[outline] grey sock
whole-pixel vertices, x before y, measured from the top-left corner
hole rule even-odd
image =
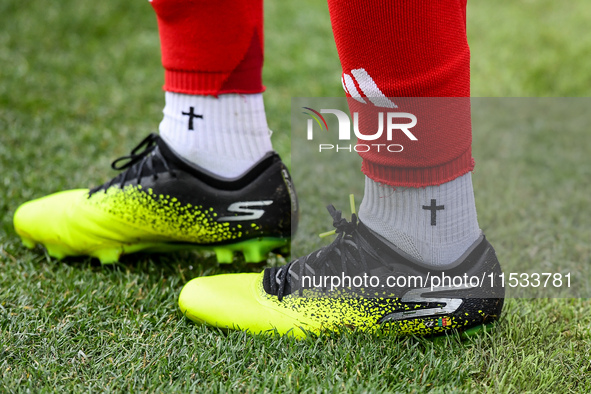
[[[471,176],[471,172],[441,185],[421,188],[396,187],[380,184],[366,177],[365,186],[365,194],[359,210],[359,218],[365,225],[391,242],[405,252],[424,263],[439,266],[448,264],[456,260],[474,243],[481,233],[478,225]]]

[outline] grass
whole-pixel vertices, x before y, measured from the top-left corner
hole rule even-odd
[[[155,17],[146,1],[76,2],[69,0],[46,5],[38,1],[4,0],[0,5],[0,329],[0,391],[187,391],[438,392],[502,391],[591,392],[591,302],[587,299],[551,299],[509,300],[497,331],[461,342],[454,336],[440,343],[418,338],[401,338],[355,333],[327,334],[301,341],[220,331],[192,324],[178,313],[176,299],[183,284],[194,276],[263,269],[241,263],[219,267],[212,258],[191,253],[129,256],[117,265],[104,267],[89,259],[51,260],[39,249],[30,251],[22,247],[12,228],[12,213],[21,202],[62,189],[97,185],[112,176],[109,161],[128,152],[145,134],[156,130],[163,102],[162,74]],[[566,134],[558,121],[521,118],[518,126],[511,126],[510,117],[490,117],[495,108],[520,117],[519,107],[492,100],[474,104],[474,155],[478,163],[474,179],[480,224],[495,245],[503,263],[531,268],[536,262],[585,268],[591,261],[588,203],[591,193],[586,114],[580,109],[571,112],[581,126]],[[567,7],[550,0],[517,0],[492,2],[472,1],[468,8],[468,28],[473,57],[473,96],[588,96],[591,90],[591,38],[586,34],[591,7],[585,0],[572,0]],[[275,147],[285,158],[290,156],[290,97],[342,96],[339,65],[325,4],[308,0],[301,2],[266,2],[266,104]],[[335,176],[332,185],[325,187],[326,196],[343,208],[351,186],[345,176]],[[331,225],[327,214],[310,214],[309,227],[324,228]],[[300,231],[297,242],[304,248],[315,243],[315,233]]]

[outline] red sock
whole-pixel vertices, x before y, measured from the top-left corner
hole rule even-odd
[[[372,150],[360,154],[363,159],[362,171],[372,180],[390,185],[416,187],[436,185],[449,181],[472,170],[474,163],[471,155],[470,88],[470,54],[466,36],[465,22],[466,0],[368,0],[362,1],[340,0],[328,0],[334,35],[343,70],[343,82],[348,96],[423,97],[452,97],[456,99],[414,100],[393,100],[398,106],[397,110],[363,104],[351,99],[350,112],[366,110],[366,117],[373,119],[377,112],[395,111],[413,113],[419,119],[412,131],[418,141],[411,141],[401,132],[390,141],[386,140],[386,133],[379,139],[371,142],[378,144],[400,143],[404,148],[400,153]],[[370,128],[372,120],[359,121]],[[373,134],[376,130],[369,128],[362,134]],[[360,111],[360,120],[365,115]]]
[[[162,62],[165,69],[165,81],[164,90],[178,93],[208,95],[217,95],[227,93],[259,93],[265,90],[262,84],[263,46],[263,10],[262,0],[219,0],[215,1],[197,0],[153,0],[151,3],[156,12],[161,40]]]

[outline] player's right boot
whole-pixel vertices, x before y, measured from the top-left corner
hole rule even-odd
[[[179,295],[179,306],[182,312],[193,321],[218,327],[243,330],[252,333],[276,333],[304,337],[309,332],[318,333],[325,330],[357,329],[363,331],[383,330],[395,335],[412,335],[433,336],[455,331],[470,335],[495,322],[500,316],[504,299],[504,288],[500,280],[501,268],[493,248],[483,235],[455,262],[445,267],[431,267],[413,259],[358,221],[355,214],[350,222],[341,217],[341,212],[329,207],[336,229],[337,237],[333,243],[280,267],[268,268],[261,274],[229,274],[195,278],[187,283]]]
[[[80,189],[61,192],[28,202],[19,207],[14,216],[15,230],[28,248],[41,243],[52,257],[61,258],[68,256],[87,255],[98,258],[103,263],[115,262],[123,254],[141,251],[164,251],[193,248],[215,252],[218,262],[231,263],[235,252],[242,252],[247,262],[261,262],[271,250],[289,248],[291,235],[297,225],[298,203],[288,170],[276,153],[270,152],[242,176],[235,179],[223,179],[182,159],[156,134],[150,134],[129,155],[116,160],[111,167],[123,171],[112,180],[91,190]]]

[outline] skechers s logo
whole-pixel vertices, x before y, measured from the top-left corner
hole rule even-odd
[[[251,209],[251,207],[259,207],[271,205],[274,202],[271,200],[267,200],[263,201],[259,201],[237,202],[231,204],[228,208],[228,212],[231,212],[243,214],[244,215],[225,216],[218,219],[218,222],[223,221],[236,221],[255,220],[261,218],[265,212],[263,209]]]
[[[460,290],[467,290],[474,287],[466,284],[461,286],[439,287],[434,290],[430,288],[418,288],[410,290],[399,300],[403,304],[410,304],[409,308],[415,308],[417,304],[425,303],[426,304],[439,304],[439,306],[422,308],[423,309],[410,309],[407,311],[390,313],[380,319],[377,323],[384,323],[390,321],[396,321],[414,318],[421,318],[452,314],[460,308],[464,301],[462,298],[434,297],[425,297],[424,295],[432,292],[436,292]]]

